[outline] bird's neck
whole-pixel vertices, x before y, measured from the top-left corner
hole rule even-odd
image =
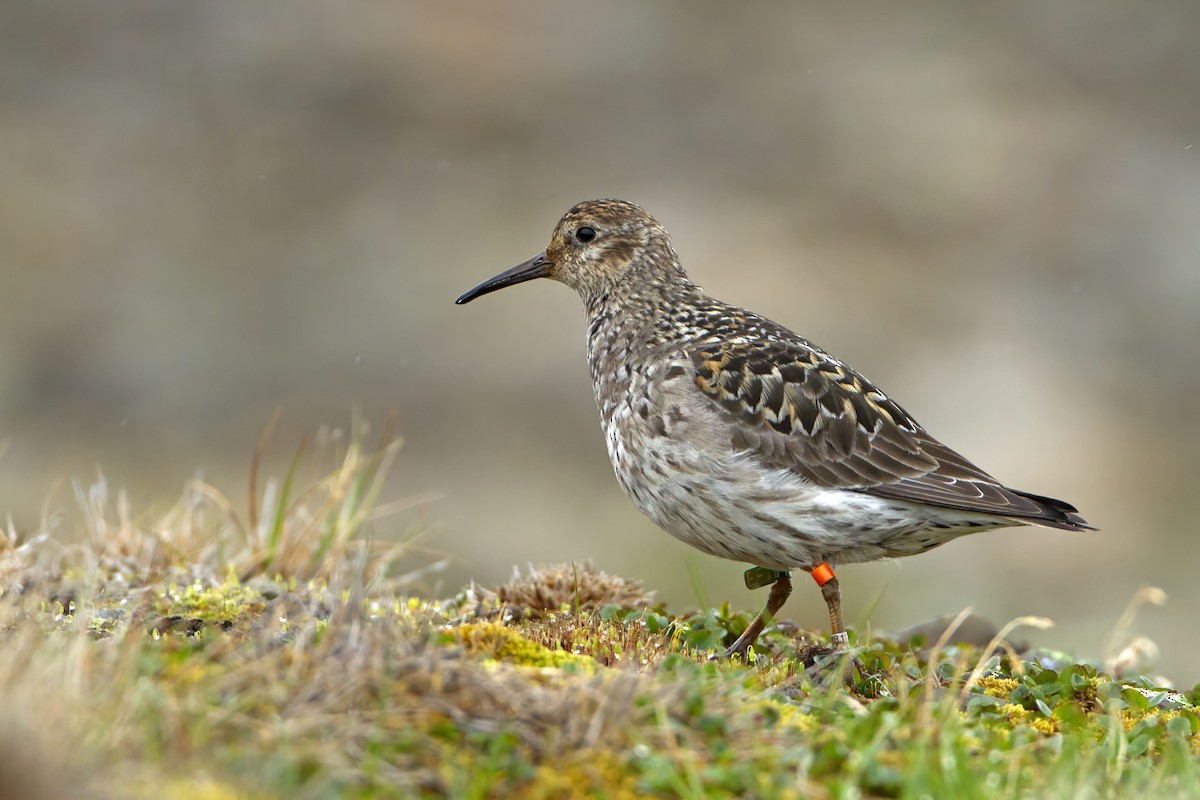
[[[593,380],[597,383],[626,380],[631,369],[635,370],[686,343],[678,341],[680,327],[671,323],[681,308],[692,307],[696,298],[703,297],[701,290],[689,281],[680,281],[665,285],[641,285],[634,291],[614,291],[599,293],[583,298],[587,320],[587,352]]]

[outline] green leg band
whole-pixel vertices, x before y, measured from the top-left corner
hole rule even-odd
[[[751,590],[757,589],[773,584],[781,578],[790,577],[790,571],[775,570],[759,566],[747,570],[744,574],[744,579],[746,587]]]

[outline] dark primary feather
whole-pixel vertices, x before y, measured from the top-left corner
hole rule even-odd
[[[954,451],[930,436],[908,413],[862,376],[801,338],[764,320],[760,322],[775,328],[769,337],[733,340],[701,345],[691,352],[696,386],[718,406],[730,424],[734,448],[755,451],[769,465],[791,469],[818,486],[859,490],[871,495],[1029,521],[1066,529],[1090,528],[1071,505],[1061,501],[1009,489]]]

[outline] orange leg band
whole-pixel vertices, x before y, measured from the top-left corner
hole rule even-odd
[[[828,563],[822,563],[816,567],[811,571],[811,575],[818,586],[823,586],[837,577]]]

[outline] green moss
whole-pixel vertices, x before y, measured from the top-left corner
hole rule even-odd
[[[198,581],[181,588],[171,583],[160,596],[158,607],[161,614],[200,619],[206,622],[221,622],[261,611],[264,605],[263,597],[256,591],[241,585],[234,579],[228,579],[224,583],[207,586]]]
[[[382,796],[558,797],[1051,796],[1178,796],[1200,782],[1200,720],[1196,694],[1163,691],[1144,678],[1115,679],[1084,663],[1051,671],[1034,660],[1013,662],[959,646],[931,662],[902,643],[879,639],[859,644],[860,667],[844,682],[828,666],[813,671],[796,655],[804,643],[772,626],[749,663],[712,657],[747,621],[723,608],[680,614],[617,607],[519,616],[487,603],[424,600],[321,578],[272,582],[293,587],[271,602],[221,569],[200,576],[180,563],[143,588],[104,574],[81,579],[79,590],[3,598],[0,608],[21,645],[0,650],[0,701],[30,704],[47,729],[74,731],[99,764],[111,759],[114,796],[138,796],[143,782],[162,797]],[[193,634],[140,635],[173,615]],[[61,599],[68,596],[75,613],[63,616]],[[261,577],[250,584],[275,592]]]

